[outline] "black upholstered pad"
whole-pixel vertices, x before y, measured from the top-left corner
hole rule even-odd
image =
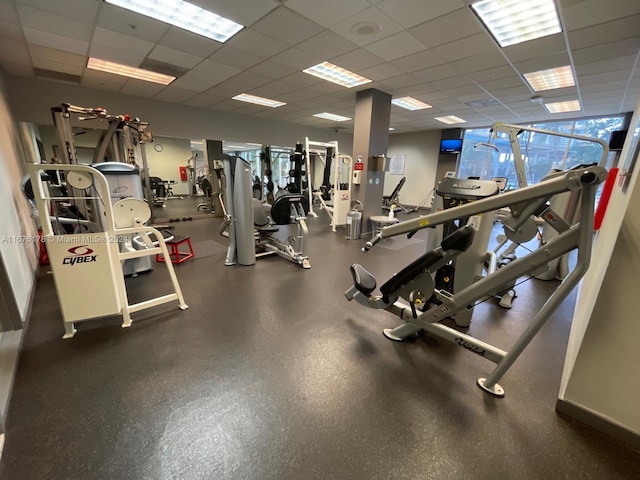
[[[466,251],[473,242],[475,234],[475,229],[470,225],[465,225],[449,235],[440,243],[443,250],[448,251],[446,250]]]
[[[376,280],[374,276],[363,267],[359,264],[351,264],[350,271],[354,282],[354,286],[362,293],[367,296],[369,296],[375,290],[376,286]]]
[[[383,295],[383,298],[388,298],[389,295],[397,291],[403,286],[434,264],[443,258],[440,252],[432,251],[423,255],[411,263],[395,274],[386,282],[381,286],[380,291]]]

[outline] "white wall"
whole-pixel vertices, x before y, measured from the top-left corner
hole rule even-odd
[[[385,173],[384,194],[389,195],[403,176],[407,179],[400,193],[400,200],[403,204],[414,205],[431,206],[431,194],[437,180],[436,175],[438,160],[441,130],[390,135],[387,156],[391,157],[395,154],[405,154],[405,166],[404,175],[395,175]]]
[[[577,298],[559,396],[560,401],[564,402],[604,421],[640,436],[640,376],[637,369],[640,364],[640,350],[636,347],[640,336],[640,324],[638,320],[637,285],[637,273],[640,269],[640,212],[637,207],[640,202],[640,186],[637,182],[640,165],[636,166],[627,188],[624,192],[617,182],[610,200],[603,223],[594,243],[591,266],[583,281]],[[640,103],[632,119],[630,133],[621,155],[622,163],[633,154],[630,147],[631,134],[638,123]]]
[[[20,310],[21,320],[25,321],[29,306],[37,265],[36,245],[33,241],[36,233],[29,206],[21,191],[20,186],[24,171],[23,160],[25,153],[17,128],[6,100],[6,92],[2,76],[0,74],[0,261],[4,262],[16,302]],[[32,243],[19,243],[16,239],[31,239]],[[33,152],[28,155],[33,156]]]
[[[187,166],[187,161],[192,155],[190,140],[168,137],[162,137],[156,136],[153,143],[146,146],[146,151],[149,169],[149,175],[159,177],[166,181],[177,181],[172,187],[174,195],[189,195],[188,182],[180,180],[179,169],[180,166]],[[154,146],[162,144],[162,152],[155,151]]]

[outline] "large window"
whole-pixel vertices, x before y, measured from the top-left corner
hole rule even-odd
[[[524,131],[518,138],[523,158],[527,184],[538,183],[552,169],[567,169],[579,164],[596,163],[600,161],[602,153],[600,146],[594,143],[534,132]],[[501,135],[492,142],[494,146],[489,146],[489,128],[466,130],[457,174],[459,178],[478,177],[489,180],[494,177],[507,177],[507,189],[517,188],[518,184],[512,149],[507,136]],[[611,132],[623,128],[624,116],[613,116],[604,118],[571,120],[558,122],[537,123],[530,126],[540,129],[601,139],[608,142]],[[616,153],[610,152],[607,168]]]

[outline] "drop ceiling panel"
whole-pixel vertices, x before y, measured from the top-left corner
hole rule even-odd
[[[175,103],[182,103],[188,99],[193,97],[196,93],[196,92],[189,90],[176,87],[169,85],[153,98],[164,101]]]
[[[286,83],[290,85],[295,86],[299,88],[306,88],[324,81],[319,79],[318,78],[305,73],[300,72],[296,72],[286,76],[282,78],[282,82]]]
[[[261,58],[226,45],[210,56],[209,59],[218,62],[243,70],[247,69],[261,62]]]
[[[53,61],[48,59],[38,58],[33,58],[32,61],[34,68],[38,68],[58,72],[67,73],[72,75],[81,76],[84,70],[84,66],[71,65],[70,64]]]
[[[403,29],[400,25],[392,20],[386,15],[373,6],[354,15],[331,27],[331,30],[346,39],[360,46],[363,46],[375,42],[394,34],[401,32]],[[365,22],[368,24],[377,25],[381,27],[377,33],[367,35],[363,35],[352,30],[355,25]]]
[[[515,75],[511,77],[495,80],[480,81],[479,85],[490,92],[494,90],[498,90],[508,88],[524,86],[524,80],[520,77]]]
[[[75,39],[90,42],[93,31],[93,25],[88,23],[82,22],[41,10],[22,5],[18,5],[18,12],[23,25],[32,29],[56,34],[64,32],[64,36]]]
[[[527,73],[570,65],[571,65],[571,60],[567,53],[560,53],[562,54],[551,55],[525,61],[514,63],[514,67],[521,73]]]
[[[290,69],[300,71],[323,62],[325,57],[321,57],[307,53],[297,48],[290,48],[272,57],[270,60],[271,61],[289,68]]]
[[[520,87],[516,87],[496,90],[491,92],[493,96],[503,102],[520,101],[526,100],[532,96],[532,92],[525,85]]]
[[[136,38],[149,41],[155,43],[159,41],[162,37],[171,27],[167,24],[147,17],[109,4],[103,4],[99,13],[97,25],[106,29],[132,36]]]
[[[319,24],[326,28],[329,28],[342,20],[370,7],[370,4],[365,0],[351,0],[347,1],[341,0],[323,0],[320,8],[317,0],[287,0],[287,7],[308,18],[313,18],[314,22]]]
[[[592,46],[614,42],[630,38],[637,37],[640,29],[640,15],[633,15],[611,22],[605,23],[574,31],[568,32],[568,36],[569,44],[572,49],[580,49]]]
[[[378,8],[405,28],[409,28],[452,12],[463,7],[463,3],[458,0],[430,0],[428,3],[423,0],[384,0],[378,3]]]
[[[575,30],[618,19],[628,15],[640,13],[640,3],[636,0],[608,0],[604,2],[596,0],[588,0],[565,8],[564,13],[565,24],[568,31]]]
[[[440,80],[436,80],[429,83],[434,88],[440,90],[445,90],[448,88],[455,88],[474,85],[473,81],[467,77],[463,75],[459,75],[457,76]]]
[[[290,45],[294,45],[319,33],[322,31],[322,27],[317,24],[286,8],[281,8],[274,11],[253,25],[252,29]]]
[[[449,61],[453,61],[485,54],[489,52],[495,51],[497,47],[493,41],[487,34],[483,32],[446,44],[433,48],[434,52]]]
[[[13,23],[4,21],[0,21],[0,31],[3,38],[7,38],[18,41],[23,41],[24,39],[22,29],[20,25],[16,23]]]
[[[208,107],[215,104],[225,100],[225,97],[209,93],[201,93],[183,102],[184,104],[196,107]]]
[[[7,74],[12,75],[23,77],[33,78],[34,74],[33,69],[31,65],[24,65],[7,61],[2,59],[2,53],[0,50],[0,60],[2,60],[2,67],[3,71]]]
[[[360,72],[361,75],[374,81],[379,81],[399,76],[403,73],[400,69],[388,63],[387,63],[365,69]]]
[[[256,73],[260,75],[265,76],[272,79],[279,79],[285,77],[292,74],[296,72],[296,70],[290,67],[285,66],[281,64],[270,61],[264,61],[253,67],[247,70],[248,73]]]
[[[217,50],[221,48],[223,44],[189,32],[173,27],[171,27],[158,43],[164,46],[205,58]]]
[[[27,65],[31,64],[29,52],[26,43],[8,39],[0,38],[0,58],[1,60],[17,64]]]
[[[363,69],[368,68],[384,63],[383,59],[369,52],[363,48],[358,49],[336,57],[332,58],[331,62],[341,67],[354,72],[357,72]]]
[[[207,60],[205,60],[180,78],[174,81],[171,85],[181,88],[193,90],[201,92],[210,88],[228,78],[240,72],[240,70],[220,63]]]
[[[412,28],[408,30],[411,34],[424,44],[431,48],[456,41],[466,37],[480,33],[484,31],[469,8],[464,7],[452,12]]]
[[[446,62],[443,58],[437,55],[433,52],[429,50],[424,50],[417,53],[393,60],[390,63],[404,71],[409,73],[430,67],[440,65]]]
[[[277,6],[274,2],[263,1],[255,2],[240,1],[200,0],[190,0],[195,4],[215,13],[230,19],[245,26],[251,25],[264,16]]]
[[[203,59],[202,57],[196,56],[167,47],[158,45],[151,52],[148,56],[153,59],[161,61],[169,64],[191,69],[200,63]]]
[[[56,62],[80,67],[84,67],[86,64],[86,57],[83,55],[78,55],[66,52],[32,44],[33,45],[29,45],[29,51],[32,58],[36,58],[45,59]]]
[[[100,2],[97,0],[19,0],[19,3],[60,15],[88,23],[94,23]]]
[[[491,68],[496,68],[510,65],[500,51],[489,51],[491,52],[476,55],[452,62],[452,65],[461,72],[467,74],[480,71],[484,71]]]
[[[128,79],[124,86],[121,88],[120,93],[139,97],[150,98],[154,96],[158,93],[165,88],[165,86],[135,79]]]
[[[126,78],[113,75],[111,77],[116,77],[117,81],[106,80],[101,78],[93,78],[89,76],[85,73],[81,81],[81,86],[85,87],[99,90],[104,91],[118,92],[122,88],[126,82]]]
[[[598,74],[584,75],[579,78],[579,85],[581,86],[593,84],[597,84],[606,82],[627,81],[632,72],[629,68],[624,70],[607,72]]]
[[[0,18],[6,22],[15,23],[19,23],[20,21],[14,6],[11,2],[4,0],[0,2]]]
[[[421,81],[430,82],[446,78],[450,78],[458,76],[459,72],[452,66],[448,64],[444,64],[439,66],[418,71],[413,73],[412,76],[413,76],[421,80]]]
[[[618,81],[588,84],[584,85],[580,84],[580,90],[583,95],[594,93],[602,92],[619,91],[624,91],[626,87],[628,82],[625,80]]]
[[[319,34],[300,43],[297,48],[313,55],[326,59],[357,49],[358,46],[329,31],[324,31]]]
[[[506,56],[514,63],[546,56],[553,55],[566,52],[566,44],[563,33],[559,33],[521,43],[503,48],[503,50]]]
[[[390,36],[366,46],[365,49],[380,57],[387,61],[394,60],[409,55],[417,53],[426,49],[424,45],[406,32],[400,32],[400,33]]]
[[[266,59],[288,48],[288,44],[280,41],[256,31],[252,29],[244,29],[224,44],[243,51]]]
[[[86,54],[89,46],[89,42],[82,41],[75,39],[51,33],[25,27],[24,30],[25,36],[28,42],[35,44],[82,55]]]
[[[140,56],[145,56],[151,51],[154,46],[154,43],[138,39],[129,35],[124,34],[99,27],[96,27],[93,39],[94,44],[105,46],[110,48],[127,52]]]
[[[635,61],[636,55],[630,55],[628,56],[623,56],[597,62],[580,64],[576,64],[575,68],[576,72],[579,76],[600,73],[605,73],[611,71],[622,70]]]
[[[137,67],[141,64],[144,59],[144,56],[137,55],[103,46],[101,45],[94,44],[90,47],[89,56],[96,58],[106,60],[130,66]]]
[[[573,53],[573,61],[578,64],[608,59],[626,55],[635,55],[640,49],[640,36],[637,37],[597,46],[593,46],[588,48],[575,50]]]

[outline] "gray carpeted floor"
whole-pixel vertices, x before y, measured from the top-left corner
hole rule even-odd
[[[182,311],[170,305],[135,314],[132,328],[120,329],[118,321],[81,323],[74,339],[62,340],[63,329],[52,278],[41,271],[29,329],[25,339],[7,419],[5,448],[0,467],[0,480],[187,479],[413,479],[640,479],[640,452],[554,411],[575,296],[565,302],[500,382],[507,396],[498,400],[477,388],[476,379],[492,370],[493,364],[455,345],[425,336],[406,343],[391,343],[380,331],[401,322],[386,311],[374,311],[345,300],[344,292],[351,284],[348,266],[356,261],[375,274],[380,283],[425,251],[419,242],[397,250],[376,247],[366,254],[360,251],[364,241],[345,240],[343,232],[332,233],[323,217],[309,220],[310,271],[273,255],[249,267],[224,267],[224,255],[199,256],[175,268],[190,309]],[[509,312],[489,301],[476,306],[469,333],[507,350],[558,282],[532,280],[518,287],[518,296]],[[127,280],[131,302],[166,291],[168,280],[161,267],[151,273]],[[216,219],[176,223],[176,234],[191,236],[195,245],[218,238]]]

